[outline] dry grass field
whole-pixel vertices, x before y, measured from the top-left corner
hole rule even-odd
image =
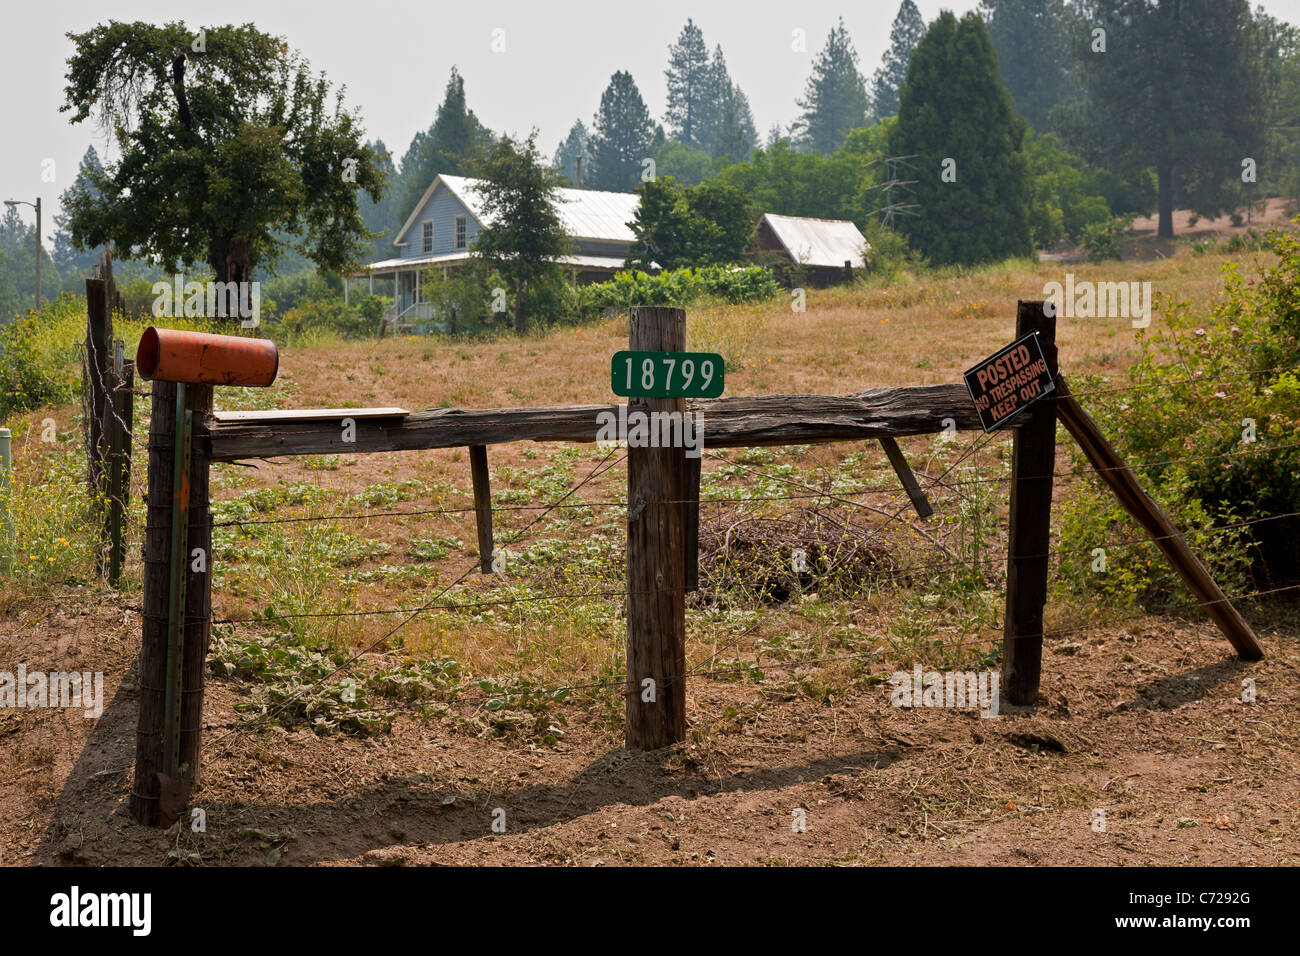
[[[914,518],[878,446],[865,444],[705,452],[700,593],[687,604],[689,740],[664,752],[634,755],[622,749],[624,467],[619,452],[584,446],[525,444],[489,448],[498,546],[507,550],[503,574],[479,575],[467,454],[463,450],[271,460],[214,468],[214,652],[207,694],[203,773],[192,803],[206,812],[206,832],[134,827],[126,810],[134,748],[141,557],[132,555],[121,594],[76,573],[88,556],[55,554],[75,518],[50,514],[50,565],[71,569],[59,580],[34,574],[0,594],[0,670],[103,670],[108,701],[98,722],[62,710],[1,713],[0,847],[5,864],[988,864],[1294,864],[1300,811],[1296,605],[1282,600],[1247,607],[1268,658],[1243,665],[1204,617],[1135,613],[1053,589],[1041,703],[986,719],[969,710],[890,707],[889,674],[902,669],[995,670],[1001,633],[1008,439],[964,433],[951,445],[929,436],[901,442],[937,509],[929,523]],[[1049,280],[1150,281],[1156,293],[1207,308],[1219,291],[1224,256],[1183,250],[1165,257],[1096,265],[1041,262],[861,289],[810,292],[804,313],[788,302],[688,309],[688,348],[727,356],[727,395],[842,394],[874,386],[945,383],[1014,337],[1016,299],[1041,298]],[[264,393],[218,389],[218,407],[514,407],[608,401],[609,355],[627,345],[625,319],[535,337],[466,342],[405,338],[282,349],[280,382]],[[1057,333],[1063,373],[1119,375],[1133,359],[1137,333],[1126,319],[1061,319]],[[74,435],[76,409],[64,406],[12,421],[18,478],[32,486],[76,465],[75,447],[40,442],[43,418]],[[780,598],[759,592],[798,544],[832,556],[835,570]],[[352,669],[360,702],[342,699],[331,662],[363,652]],[[1057,482],[1058,504],[1073,496],[1078,478]],[[1257,702],[1240,701],[1244,677],[1257,684]],[[1057,472],[1074,467],[1062,434]],[[562,509],[545,507],[581,484]]]

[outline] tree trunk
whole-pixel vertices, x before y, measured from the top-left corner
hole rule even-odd
[[[1172,163],[1167,162],[1157,165],[1158,187],[1158,238],[1173,238],[1174,234],[1172,220],[1174,201],[1174,169]]]
[[[516,310],[515,323],[517,335],[524,335],[526,325],[524,316],[523,301],[526,283],[524,280],[519,280],[516,286]]]

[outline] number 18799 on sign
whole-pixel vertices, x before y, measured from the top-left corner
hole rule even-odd
[[[621,396],[675,398],[713,398],[721,395],[724,387],[724,361],[717,353],[704,353],[637,351],[624,350],[615,353],[612,360],[611,385],[613,393]]]

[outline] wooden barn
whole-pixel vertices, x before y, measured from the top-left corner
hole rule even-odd
[[[852,279],[854,270],[864,268],[871,245],[851,221],[785,216],[769,213],[764,215],[757,225],[753,249],[760,258],[775,257],[777,271],[788,276],[796,269],[803,271],[803,280],[816,285],[827,285]],[[783,263],[789,263],[789,268],[781,268]]]

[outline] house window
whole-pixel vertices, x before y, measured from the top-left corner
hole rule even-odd
[[[427,220],[422,223],[422,252],[427,254],[433,252],[434,232],[434,222],[431,220]]]
[[[467,248],[467,220],[465,215],[455,217],[455,249],[460,250]]]

